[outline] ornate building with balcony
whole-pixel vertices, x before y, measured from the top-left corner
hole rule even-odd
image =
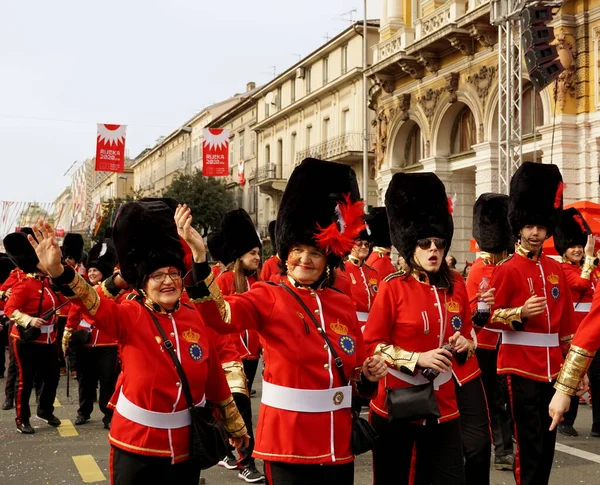
[[[382,204],[388,184],[396,172],[433,171],[444,181],[449,196],[456,196],[455,213],[455,234],[451,251],[461,265],[475,257],[469,251],[473,202],[483,192],[498,192],[498,55],[497,28],[490,25],[490,3],[482,0],[382,0],[381,24],[379,42],[373,47],[374,65],[367,71],[371,82],[369,105],[375,112],[377,199]],[[597,201],[600,152],[600,99],[599,79],[600,53],[600,1],[571,0],[563,3],[553,22],[558,53],[565,70],[555,83],[538,93],[533,90],[527,76],[527,69],[523,69],[523,107],[521,117],[523,140],[523,160],[558,164],[566,183],[565,203],[585,199]]]

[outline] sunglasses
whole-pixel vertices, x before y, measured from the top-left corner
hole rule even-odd
[[[365,240],[357,240],[354,242],[355,246],[360,247],[369,247],[369,242]]]
[[[438,250],[442,250],[446,249],[446,240],[441,238],[424,238],[418,240],[417,243],[420,249],[425,250],[430,249],[432,242]]]

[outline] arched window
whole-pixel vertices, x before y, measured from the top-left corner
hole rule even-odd
[[[533,120],[535,117],[535,128],[542,126],[543,122],[543,108],[540,95],[530,86],[526,88],[524,88],[522,102],[522,116],[521,114],[522,123],[521,127],[523,136],[529,135],[533,135]]]
[[[419,126],[415,123],[408,135],[407,140],[405,147],[405,155],[404,153],[405,166],[411,166],[417,164],[422,157],[422,148],[421,131]]]
[[[470,109],[466,106],[461,109],[461,110],[456,117],[452,128],[451,137],[451,154],[457,154],[469,151],[471,150],[472,145],[476,143],[476,136],[475,119]]]

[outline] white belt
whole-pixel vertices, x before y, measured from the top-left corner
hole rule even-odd
[[[369,312],[358,312],[357,310],[356,314],[359,321],[360,322],[366,322],[368,318],[369,314]]]
[[[291,411],[312,413],[336,411],[342,409],[351,407],[352,387],[348,386],[321,390],[310,390],[291,388],[277,385],[264,381],[263,382],[261,403],[279,409]]]
[[[430,382],[427,378],[423,376],[421,372],[417,372],[415,376],[411,376],[392,368],[388,368],[388,372],[395,377],[405,382],[414,386],[426,384]],[[434,379],[433,384],[436,391],[440,386],[449,381],[452,377],[452,371],[446,371],[441,373]]]
[[[556,333],[550,334],[519,331],[502,331],[502,344],[519,345],[523,346],[544,347],[559,347],[559,335]]]
[[[574,308],[575,312],[578,312],[589,313],[591,309],[591,302],[586,302],[588,303],[574,303]]]
[[[498,329],[495,329],[484,327],[481,329],[489,332],[498,333],[502,333],[502,330]]]
[[[190,411],[187,409],[180,411],[169,413],[156,412],[144,409],[138,406],[127,399],[121,390],[117,401],[116,408],[120,415],[131,421],[144,426],[161,429],[175,429],[185,427],[191,425],[191,418]],[[206,401],[204,396],[202,402],[196,406],[200,407],[204,407]]]
[[[85,328],[90,328],[93,326],[87,322],[83,321],[80,321],[79,326]]]
[[[50,334],[54,329],[54,325],[48,325],[46,326],[39,327],[42,334]]]

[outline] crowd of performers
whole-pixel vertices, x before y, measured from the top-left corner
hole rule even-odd
[[[574,437],[579,397],[590,386],[593,410],[592,437],[600,435],[600,362],[593,357],[600,343],[599,304],[594,302],[597,262],[590,228],[577,209],[563,209],[563,181],[557,166],[525,162],[512,177],[509,196],[489,193],[480,196],[473,207],[473,235],[480,251],[466,279],[447,264],[454,231],[453,206],[440,179],[433,173],[397,173],[393,177],[385,195],[385,207],[375,207],[366,215],[354,173],[349,166],[307,158],[293,171],[269,231],[274,255],[261,264],[262,242],[248,214],[242,208],[226,213],[219,228],[204,238],[194,229],[191,209],[171,199],[142,199],[124,205],[111,230],[85,254],[81,236],[69,233],[60,248],[47,221],[5,236],[0,268],[3,336],[8,352],[4,410],[15,409],[17,432],[32,435],[30,397],[35,392],[38,418],[59,427],[54,407],[62,360],[75,364],[79,401],[75,425],[88,423],[96,400],[110,441],[110,480],[117,485],[157,482],[197,485],[202,467],[193,453],[191,408],[205,408],[227,433],[229,449],[218,463],[249,483],[265,481],[271,485],[354,484],[355,432],[361,407],[369,412],[374,484],[489,485],[491,468],[513,471],[517,485],[540,485],[549,483],[557,431]],[[251,399],[261,356],[264,366],[258,422],[253,423]],[[541,246],[551,235],[561,261],[545,255]],[[392,246],[397,250],[399,267],[392,262]],[[264,473],[257,468],[255,458],[263,460]]]

